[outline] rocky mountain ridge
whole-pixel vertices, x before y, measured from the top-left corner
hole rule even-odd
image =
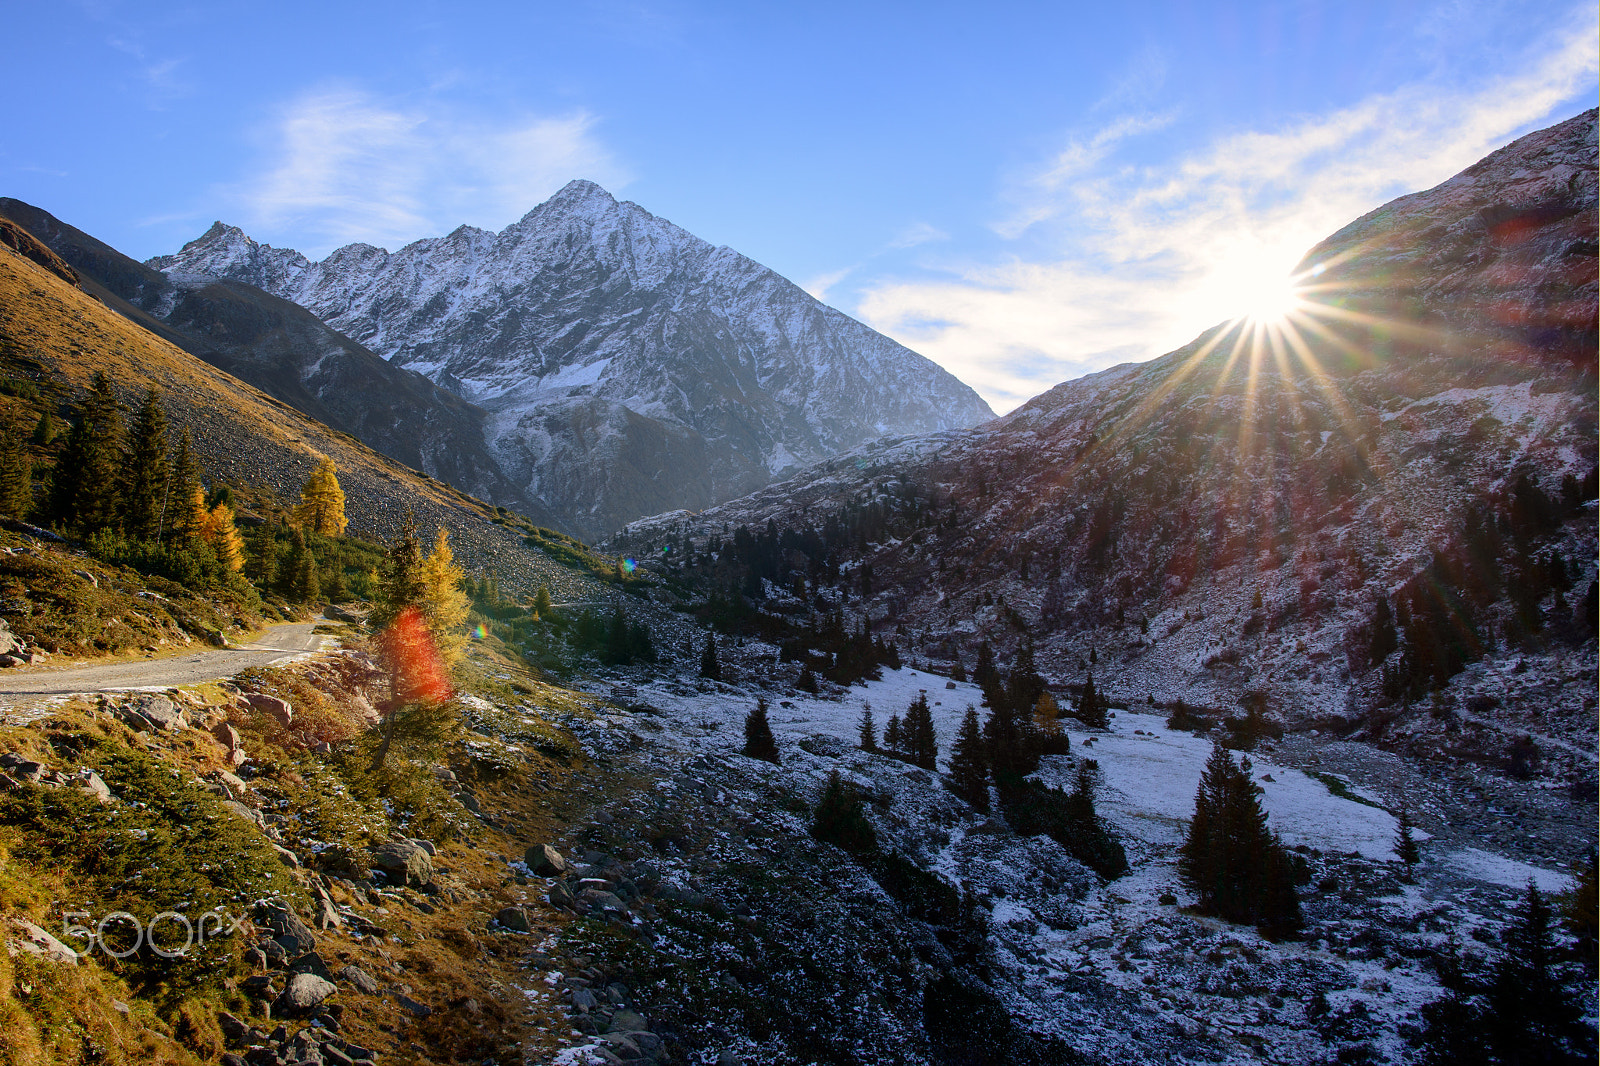
[[[1437,188],[1392,202],[1345,228],[1307,255],[1303,309],[1282,329],[1225,323],[1168,356],[1061,384],[996,422],[965,432],[880,441],[701,515],[670,514],[626,527],[609,543],[644,558],[694,559],[689,568],[727,581],[732,531],[822,529],[830,518],[865,531],[855,543],[830,544],[822,581],[804,555],[788,554],[770,592],[780,609],[844,605],[943,670],[973,662],[981,640],[1009,653],[1031,642],[1043,671],[1068,693],[1092,676],[1119,697],[1204,708],[1214,717],[1241,714],[1241,703],[1262,702],[1286,723],[1501,768],[1517,745],[1532,744],[1554,778],[1574,783],[1594,780],[1595,384],[1595,112],[1514,142]],[[1409,612],[1390,643],[1382,611]]]
[[[929,361],[821,303],[788,281],[728,248],[718,248],[588,182],[575,181],[498,235],[469,227],[390,252],[367,245],[346,245],[319,262],[253,241],[239,229],[218,224],[178,253],[149,261],[181,285],[219,277],[244,282],[306,307],[335,328],[398,365],[419,371],[488,411],[486,435],[500,468],[530,499],[564,515],[578,531],[595,536],[639,516],[677,508],[699,509],[879,436],[960,428],[989,419],[991,412],[974,392]]]

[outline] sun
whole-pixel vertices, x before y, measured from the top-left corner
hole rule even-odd
[[[1274,325],[1282,322],[1293,314],[1301,305],[1297,287],[1289,277],[1269,277],[1257,279],[1239,291],[1239,307],[1241,316],[1258,325]]]

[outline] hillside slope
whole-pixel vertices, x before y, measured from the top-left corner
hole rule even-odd
[[[837,530],[824,559],[807,559],[794,537],[769,575],[784,592],[808,577],[807,596],[867,614],[933,663],[971,665],[982,639],[1008,653],[1031,640],[1044,673],[1071,692],[1091,673],[1119,699],[1208,707],[1214,716],[1238,714],[1241,700],[1258,701],[1296,728],[1322,727],[1435,756],[1447,752],[1499,768],[1525,736],[1558,779],[1593,780],[1596,700],[1594,638],[1596,403],[1596,119],[1593,111],[1514,143],[1435,189],[1396,200],[1340,231],[1307,256],[1303,309],[1282,328],[1229,322],[1165,357],[1063,383],[997,422],[972,431],[878,442],[722,508],[637,522],[612,541],[626,551],[703,552],[730,527]],[[727,552],[714,565],[694,555],[699,570],[729,580]]]
[[[779,275],[726,248],[718,248],[594,185],[579,180],[499,234],[463,227],[446,237],[418,241],[393,253],[366,245],[346,245],[319,262],[253,241],[239,229],[218,224],[179,253],[149,261],[181,285],[222,277],[245,282],[298,303],[392,362],[414,369],[490,411],[490,446],[508,477],[587,534],[599,534],[631,519],[677,507],[701,508],[880,435],[965,427],[992,416],[977,394],[932,363],[816,300]]]
[[[515,532],[493,522],[494,508],[381,455],[346,434],[330,429],[249,385],[205,363],[114,312],[103,303],[8,247],[0,249],[0,345],[6,373],[68,394],[83,390],[97,370],[106,372],[125,404],[132,406],[152,384],[160,390],[173,426],[190,429],[198,456],[210,479],[237,486],[251,499],[265,494],[280,503],[293,503],[306,476],[324,455],[337,463],[353,531],[384,539],[398,531],[406,509],[413,510],[423,531],[442,525],[452,529],[458,553],[470,570],[493,569],[508,588],[532,589],[545,581],[580,596],[590,583],[525,546]]]

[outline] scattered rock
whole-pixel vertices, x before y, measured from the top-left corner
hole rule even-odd
[[[334,976],[327,965],[326,961],[317,953],[312,951],[295,958],[287,966],[291,974],[308,973],[315,974],[331,984],[334,980]]]
[[[497,914],[496,919],[500,925],[508,929],[519,932],[530,932],[531,928],[527,914],[523,908],[515,906],[509,906],[501,909]]]
[[[425,885],[431,882],[433,875],[431,859],[426,851],[408,839],[401,838],[379,846],[372,851],[374,868],[381,871],[395,884],[415,886]]]
[[[78,780],[77,787],[93,796],[102,804],[111,804],[113,797],[110,789],[97,773],[91,770],[85,770]]]
[[[291,1016],[304,1013],[320,1005],[337,991],[336,985],[314,973],[298,973],[291,977],[284,990],[272,1004],[273,1017]]]
[[[376,979],[359,967],[352,964],[344,967],[339,973],[339,977],[348,983],[358,991],[366,995],[377,995],[381,987]]]
[[[235,800],[223,800],[220,805],[259,828],[263,827],[263,821],[259,812]]]
[[[170,732],[188,727],[182,711],[176,708],[171,700],[161,696],[145,695],[136,698],[118,709],[117,714],[124,722],[137,731],[153,730]]]
[[[397,1004],[417,1018],[427,1018],[431,1013],[431,1008],[403,993],[396,993],[394,997]]]
[[[532,873],[541,876],[558,876],[571,872],[571,866],[563,856],[554,848],[545,844],[529,846],[525,852],[524,861]]]
[[[242,737],[236,728],[229,723],[225,721],[219,723],[211,729],[211,735],[221,744],[231,751],[239,749],[242,743]]]
[[[287,957],[304,955],[315,950],[316,942],[314,934],[300,917],[282,904],[269,903],[263,905],[259,912],[261,922],[271,935],[270,943],[276,944]],[[263,949],[271,956],[271,950],[263,945]]]
[[[286,700],[266,694],[250,692],[241,695],[238,700],[244,707],[262,712],[272,717],[282,726],[286,728],[291,724],[293,717],[292,707]]]

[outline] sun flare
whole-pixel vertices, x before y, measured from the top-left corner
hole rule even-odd
[[[1250,285],[1242,287],[1238,294],[1238,304],[1241,316],[1259,325],[1270,325],[1280,323],[1300,307],[1300,301],[1297,288],[1289,277],[1253,279]]]

